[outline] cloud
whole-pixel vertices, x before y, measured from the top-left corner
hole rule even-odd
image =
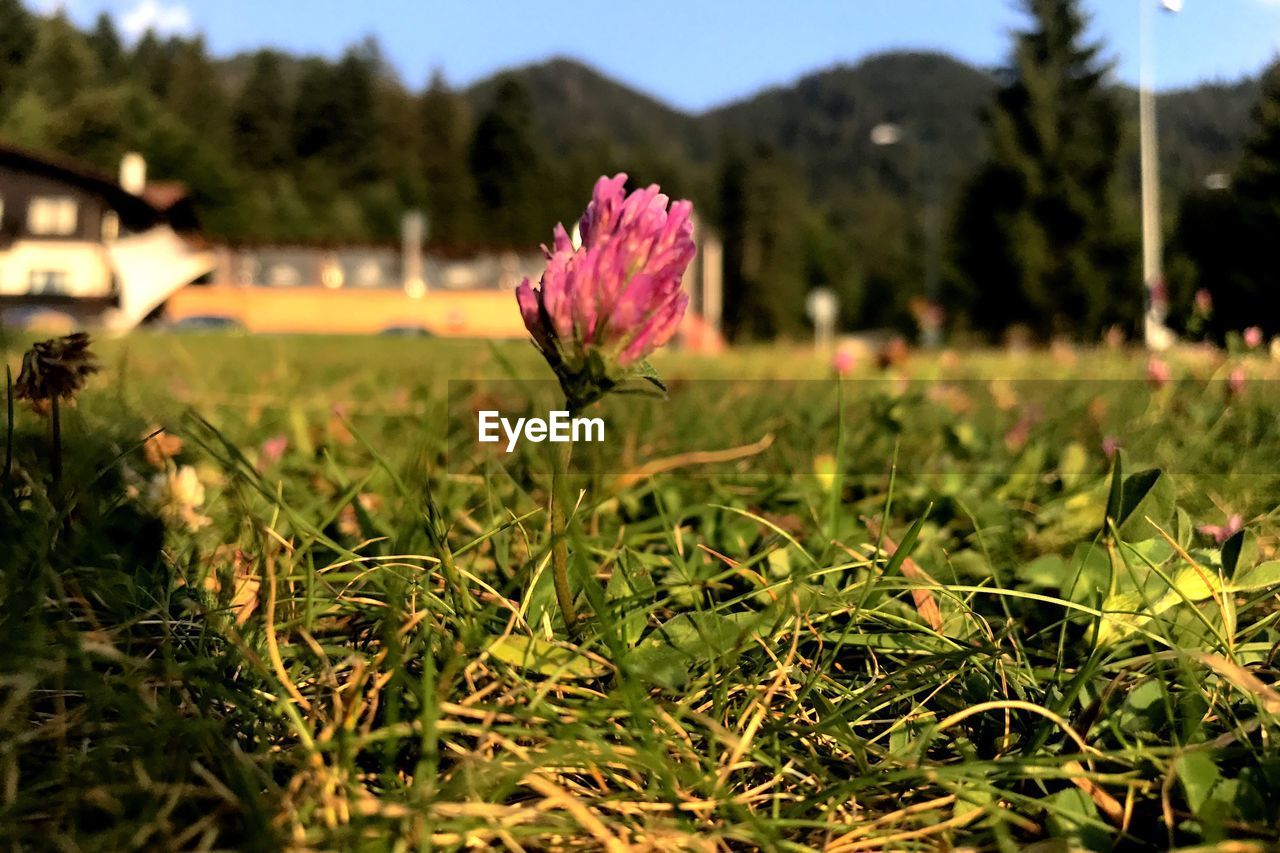
[[[138,4],[120,17],[119,24],[124,34],[131,39],[137,39],[150,30],[160,35],[172,35],[189,33],[193,28],[193,20],[189,9],[181,3],[164,4],[158,0],[141,0]]]

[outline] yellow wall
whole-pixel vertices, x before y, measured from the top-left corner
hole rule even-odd
[[[189,286],[175,293],[166,304],[166,318],[175,321],[186,317],[211,316],[234,318],[251,331],[291,333],[378,333],[392,328],[419,327],[439,337],[514,338],[527,336],[512,292],[508,290],[463,291],[430,291],[415,299],[399,289],[362,290],[351,288],[330,290],[314,287],[280,288],[215,285]]]

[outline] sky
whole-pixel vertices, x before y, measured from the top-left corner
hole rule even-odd
[[[465,85],[502,69],[560,55],[582,60],[606,74],[684,110],[699,111],[749,95],[769,86],[785,85],[809,72],[892,49],[937,49],[982,66],[997,66],[1007,57],[1009,33],[1024,22],[1016,0],[572,0],[555,4],[522,0],[234,0],[28,0],[32,7],[45,12],[61,7],[77,22],[88,26],[103,9],[113,16],[124,34],[132,39],[151,26],[161,33],[202,33],[215,56],[269,46],[335,57],[354,41],[373,34],[407,86],[418,87],[438,68],[453,85]],[[1185,0],[1180,14],[1157,12],[1154,18],[1156,83],[1163,90],[1209,80],[1232,80],[1259,71],[1280,50],[1280,0]],[[1103,40],[1121,81],[1136,83],[1139,69],[1139,14],[1144,1],[1158,10],[1162,0],[1084,0],[1095,37]]]

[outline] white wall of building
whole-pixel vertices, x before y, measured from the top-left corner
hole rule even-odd
[[[13,296],[32,295],[32,285],[55,286],[53,290],[46,290],[44,295],[62,295],[76,297],[105,297],[111,292],[111,268],[107,253],[102,243],[59,240],[16,240],[5,250],[0,250],[0,295]]]

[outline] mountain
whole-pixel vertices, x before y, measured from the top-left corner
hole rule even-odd
[[[985,137],[981,117],[998,84],[997,72],[974,67],[942,53],[894,52],[872,56],[854,65],[838,65],[697,115],[681,112],[575,61],[561,58],[506,71],[468,87],[464,95],[477,115],[489,106],[500,78],[515,78],[529,91],[537,119],[537,133],[554,153],[564,157],[581,150],[606,150],[615,163],[654,152],[704,171],[714,163],[724,139],[748,146],[769,146],[793,161],[818,199],[845,196],[876,187],[902,197],[948,199],[982,158]],[[1250,127],[1250,114],[1260,90],[1256,77],[1233,83],[1211,83],[1163,94],[1158,98],[1162,163],[1171,198],[1199,185],[1212,173],[1230,171]],[[1124,172],[1131,191],[1137,187],[1137,92],[1119,85],[1115,93],[1132,119],[1129,135],[1131,167]],[[897,125],[901,135],[896,145],[875,145],[871,130],[882,124]]]
[[[791,157],[820,194],[864,189],[875,183],[903,193],[914,188],[931,193],[953,184],[980,160],[983,140],[980,112],[996,88],[993,76],[942,54],[928,53],[891,53],[875,56],[853,66],[842,65],[806,76],[790,86],[773,88],[751,98],[711,111],[700,118],[711,134],[771,145]],[[881,125],[896,125],[901,139],[894,145],[876,145],[872,140],[872,130]]]
[[[503,79],[515,79],[527,90],[533,106],[537,136],[554,154],[565,155],[583,147],[594,150],[605,147],[614,158],[623,158],[638,151],[666,150],[685,158],[697,158],[707,154],[699,118],[679,111],[606,76],[579,62],[565,58],[554,59],[500,73],[468,87],[463,94],[474,115],[480,115],[492,105],[497,87]]]
[[[1210,83],[1161,95],[1158,102],[1159,132],[1168,191],[1175,195],[1203,185],[1206,178],[1212,174],[1231,171],[1251,130],[1253,110],[1261,95],[1261,85],[1256,77],[1233,83]],[[1136,93],[1133,100],[1136,111]]]

